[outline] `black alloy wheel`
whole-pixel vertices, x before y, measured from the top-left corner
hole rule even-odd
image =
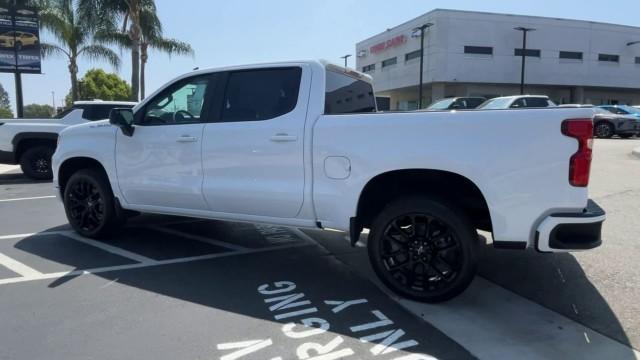
[[[40,180],[48,180],[52,179],[53,175],[51,163],[51,159],[54,151],[55,150],[47,146],[36,146],[25,151],[20,160],[21,169],[25,175],[33,179]]]
[[[595,136],[599,138],[611,138],[614,134],[614,130],[613,126],[609,123],[605,122],[598,122],[600,123],[596,123],[594,131]]]
[[[116,202],[109,183],[105,176],[101,171],[94,169],[84,169],[73,174],[64,187],[64,206],[68,221],[75,231],[84,236],[92,238],[102,238],[111,234],[121,228],[126,219],[123,211],[116,211]]]
[[[464,215],[446,203],[423,198],[398,201],[382,212],[372,227],[369,243],[369,255],[374,269],[383,282],[395,292],[409,298],[426,302],[439,302],[448,300],[464,291],[474,277],[476,269],[476,258],[477,234]]]

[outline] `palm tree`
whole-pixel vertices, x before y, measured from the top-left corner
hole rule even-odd
[[[74,101],[78,100],[78,67],[77,62],[80,57],[84,57],[94,61],[104,60],[111,64],[116,70],[120,65],[120,60],[117,54],[106,46],[95,43],[90,28],[86,22],[82,21],[74,5],[73,0],[52,0],[47,8],[41,11],[40,16],[41,25],[51,33],[57,42],[57,44],[42,43],[41,46],[43,56],[59,55],[66,56],[69,62],[68,67],[71,79],[71,89],[72,97]]]
[[[163,37],[162,30],[162,25],[153,7],[142,7],[140,15],[140,73],[139,77],[140,81],[140,99],[144,99],[146,95],[145,72],[149,57],[149,50],[152,49],[171,55],[193,55],[194,51],[188,43],[173,39]],[[132,50],[133,44],[129,35],[123,32],[103,31],[96,35],[97,40],[102,42],[119,46],[119,47]]]
[[[112,27],[115,23],[114,19],[120,18],[123,20],[122,33],[127,32],[130,41],[130,45],[132,60],[132,74],[131,78],[132,96],[132,101],[138,101],[140,85],[140,73],[141,29],[141,13],[144,11],[151,11],[155,13],[156,9],[154,0],[79,0],[79,5],[80,13],[93,24],[100,27]]]

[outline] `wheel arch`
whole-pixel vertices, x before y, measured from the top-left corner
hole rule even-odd
[[[57,133],[24,132],[26,133],[20,133],[15,136],[12,141],[15,151],[15,157],[16,161],[20,161],[21,157],[24,153],[29,147],[45,145],[46,146],[51,146],[55,150],[57,143],[58,137]]]
[[[375,217],[388,203],[400,197],[417,194],[437,196],[453,203],[466,213],[477,228],[488,231],[492,231],[492,225],[490,212],[487,200],[480,189],[473,181],[462,175],[444,170],[422,169],[404,169],[385,172],[374,177],[367,182],[360,194],[357,205],[356,216],[351,222],[352,233],[360,227],[368,228]]]
[[[85,169],[94,169],[103,174],[109,183],[108,175],[105,166],[99,161],[90,157],[75,157],[64,160],[58,169],[58,184],[61,196],[64,197],[65,187],[72,175],[78,171]]]

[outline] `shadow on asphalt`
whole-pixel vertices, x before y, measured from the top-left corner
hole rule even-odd
[[[392,300],[369,281],[351,270],[320,246],[310,244],[301,247],[176,264],[141,268],[133,270],[105,272],[94,274],[107,280],[157,294],[223,311],[225,318],[218,321],[225,323],[219,334],[212,334],[219,343],[265,338],[275,335],[265,332],[268,327],[280,329],[286,324],[308,318],[326,319],[331,325],[330,333],[350,339],[347,346],[367,352],[373,346],[360,341],[359,337],[390,330],[389,326],[395,326],[407,333],[398,342],[415,338],[419,344],[406,350],[415,353],[425,353],[440,359],[474,359],[469,352],[434,327],[411,314]],[[144,256],[168,249],[167,240],[180,241],[188,249],[195,245],[187,239],[159,238],[152,224],[147,224],[147,231],[139,231],[140,227],[126,229],[122,234],[106,242]],[[229,223],[217,221],[205,221],[206,227],[186,224],[180,231],[191,231],[200,236],[221,236],[208,233],[213,230],[227,237],[220,240],[247,247],[246,239],[252,236],[258,241],[265,235],[256,231],[255,225]],[[42,246],[39,235],[17,241],[15,248],[43,259],[66,264],[77,270],[86,269],[89,265],[50,246]],[[396,324],[355,333],[352,326],[370,323],[379,319],[372,316],[372,311],[381,311]],[[325,301],[346,301],[363,298],[368,300],[366,305],[353,306],[337,315]],[[275,306],[283,299],[266,302],[270,298],[286,296],[291,294],[303,294],[297,301],[309,301],[306,305],[292,304],[279,309]],[[65,277],[49,281],[48,287],[51,289],[74,285],[75,277]],[[311,307],[318,308],[314,314],[278,318],[274,316]],[[288,282],[297,284],[294,292],[278,292],[277,282]],[[244,321],[245,316],[264,321],[262,326],[248,325]],[[244,338],[224,338],[239,328]],[[260,286],[269,288],[272,294],[260,294]],[[293,352],[299,345],[284,345]],[[254,227],[253,236],[247,227]],[[301,236],[296,241],[307,242]],[[371,355],[361,351],[361,357]],[[234,250],[216,250],[230,253]],[[142,223],[148,222],[143,215]],[[229,238],[235,232],[235,238]],[[400,356],[399,352],[393,358]]]
[[[376,308],[385,309],[385,313],[406,323],[405,330],[410,334],[422,334],[421,350],[439,358],[467,358],[471,355],[431,325],[416,320],[393,302],[371,283],[345,266],[322,247],[308,246],[289,250],[220,258],[214,260],[110,272],[95,274],[108,280],[158,294],[248,317],[273,322],[274,318],[262,296],[256,289],[263,284],[272,284],[278,281],[290,281],[297,284],[296,292],[303,293],[319,310],[324,300],[367,298]],[[569,254],[540,254],[529,251],[495,250],[490,244],[482,247],[479,274],[491,281],[626,345],[633,345],[615,314],[600,293],[591,283],[574,257]],[[37,256],[54,261],[75,265],[79,262],[49,247],[34,246],[35,238],[25,238],[14,246]],[[355,315],[348,321],[332,323],[331,332],[353,337],[348,324],[362,323],[366,318]],[[224,241],[234,243],[233,235],[234,231],[228,223],[212,221],[211,229],[225,233]],[[135,242],[143,242],[145,247],[154,247],[154,238],[145,238],[145,232],[139,232],[127,238],[128,246],[135,246]],[[49,287],[58,287],[74,280],[71,276],[51,281]],[[217,236],[194,226],[192,229],[202,236]],[[324,309],[316,316],[330,318],[332,314]],[[283,325],[300,318],[274,320]],[[629,354],[621,359],[636,359],[630,348]],[[116,241],[116,246],[122,246],[123,233]],[[147,227],[153,228],[153,221]]]
[[[27,177],[21,173],[14,173],[10,173],[0,174],[0,185],[13,185],[34,184],[51,183],[51,181],[40,181],[31,179]]]
[[[569,253],[541,254],[534,251],[495,250],[491,245],[485,245],[482,250],[480,260],[479,275],[515,293],[565,316],[621,343],[630,347],[640,345],[628,337],[618,318],[605,299],[590,281],[574,256]],[[630,350],[628,359],[637,359]]]

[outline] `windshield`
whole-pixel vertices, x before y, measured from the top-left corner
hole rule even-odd
[[[636,108],[630,106],[624,105],[619,105],[618,108],[624,110],[626,113],[631,114],[636,114],[640,113],[640,110]]]
[[[444,110],[448,109],[455,100],[455,98],[450,98],[452,99],[444,99],[436,102],[430,105],[427,109],[436,110]]]
[[[512,101],[512,98],[495,98],[497,99],[492,99],[487,101],[478,107],[478,109],[505,109],[509,107]]]

